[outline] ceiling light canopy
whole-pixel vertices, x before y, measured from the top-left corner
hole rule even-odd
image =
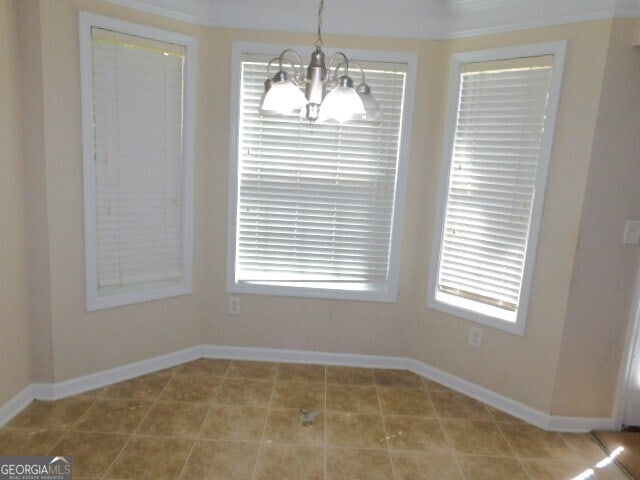
[[[311,55],[311,60],[305,71],[299,55],[293,49],[287,49],[269,63],[267,70],[268,78],[265,82],[265,89],[260,109],[264,114],[287,115],[299,113],[301,117],[313,122],[331,120],[342,122],[353,120],[368,120],[379,121],[382,117],[380,106],[371,93],[371,89],[366,83],[364,71],[360,65],[351,62],[351,66],[357,66],[361,76],[361,82],[355,89],[353,81],[349,74],[350,61],[343,52],[337,52],[326,62],[321,31],[323,22],[324,0],[320,0],[318,15],[318,35],[315,44],[316,49]],[[278,63],[278,72],[272,77],[270,72],[272,65]]]

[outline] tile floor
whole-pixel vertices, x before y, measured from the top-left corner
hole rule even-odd
[[[0,431],[0,455],[73,455],[74,480],[102,479],[133,480],[213,479],[220,480],[538,480],[627,479],[614,463],[599,469],[595,465],[606,457],[589,435],[549,433],[536,428],[438,384],[407,371],[362,369],[341,367],[202,359],[56,402],[34,402]],[[319,412],[310,425],[302,426],[300,409]]]

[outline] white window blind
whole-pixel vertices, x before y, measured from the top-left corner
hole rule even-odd
[[[186,190],[190,184],[190,148],[185,148],[186,61],[189,36],[183,45],[171,40],[181,40],[183,36],[83,13],[80,26],[87,32],[81,43],[84,64],[83,71],[83,104],[85,128],[85,216],[87,247],[87,308],[91,310],[187,293],[191,287],[191,248],[188,241],[191,235],[191,192]],[[121,25],[126,32],[116,31]],[[161,40],[165,33],[169,41]],[[146,33],[159,36],[146,37]]]
[[[311,124],[294,116],[262,116],[259,110],[268,59],[245,55],[241,67],[240,133],[235,268],[235,283],[284,284],[311,287],[329,283],[332,289],[359,290],[375,289],[389,280],[390,250],[394,218],[395,194],[406,70],[406,65],[379,63],[365,69],[367,82],[382,108],[384,119],[380,122],[354,121],[342,124],[334,123]]]
[[[463,307],[515,322],[519,305],[537,181],[541,147],[545,126],[553,67],[553,56],[527,60],[528,65],[511,67],[500,62],[470,65],[461,72],[458,105],[440,250],[436,298],[456,297],[468,301]]]

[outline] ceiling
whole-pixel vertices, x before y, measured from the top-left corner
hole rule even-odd
[[[436,39],[455,38],[620,16],[640,16],[640,0],[325,0],[324,33],[410,38]],[[235,28],[315,33],[319,0],[107,0],[114,3],[206,25]]]

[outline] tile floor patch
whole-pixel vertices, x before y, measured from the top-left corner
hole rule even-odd
[[[363,386],[373,385],[373,372],[371,369],[351,367],[327,366],[326,369],[326,376],[328,384],[358,385]]]
[[[327,410],[334,411],[361,413],[378,413],[380,407],[378,397],[378,392],[374,386],[359,386],[339,384],[328,384],[326,388],[326,402]]]
[[[282,381],[307,382],[325,382],[325,367],[320,365],[294,364],[281,364],[278,369],[277,376],[277,380]]]
[[[344,449],[330,449],[327,454],[327,475],[326,480],[393,480],[393,472],[389,455],[387,452],[379,450],[355,449],[342,448]]]
[[[235,405],[242,405],[258,407],[267,407],[274,386],[271,382],[241,378],[230,378],[224,380],[218,392],[214,403],[218,404]]]
[[[211,479],[209,480],[250,480],[251,478],[257,456],[258,444],[254,443],[200,440],[195,446],[181,476],[181,480]]]
[[[264,429],[267,413],[267,408],[233,405],[213,405],[203,426],[201,434],[203,438],[238,441],[255,442],[259,441]]]
[[[443,454],[450,453],[450,449],[442,429],[438,420],[433,418],[402,416],[384,416],[383,420],[385,428],[387,441],[390,449],[405,450],[413,450],[425,452]]]
[[[66,431],[60,430],[49,430],[42,428],[16,428],[6,427],[0,430],[0,456],[38,456],[45,455],[64,435]]]
[[[568,480],[594,468],[593,480],[628,480],[615,463],[599,469],[595,465],[605,455],[590,435],[548,433],[446,387],[408,371],[313,365],[201,359],[82,394],[52,402],[35,401],[0,431],[0,455],[72,454],[76,467],[74,480],[526,480]]]
[[[193,444],[193,439],[182,439],[163,437],[134,435],[130,441],[119,455],[106,474],[105,478],[127,480],[175,480],[181,472]]]
[[[324,468],[323,461],[323,451],[322,447],[280,445],[265,445],[261,450],[256,469],[254,480],[322,480]]]
[[[430,454],[421,452],[405,451],[391,451],[392,461],[397,480],[463,480],[462,476],[456,463],[454,456],[450,454]]]
[[[323,408],[324,402],[324,385],[321,383],[299,382],[277,382],[275,385],[271,404],[272,408],[290,408],[310,410]]]
[[[460,454],[491,456],[508,457],[512,456],[512,451],[503,434],[495,423],[488,421],[472,421],[443,419],[441,423],[445,433],[445,436],[454,450]]]
[[[107,398],[103,399],[98,399],[83,415],[72,428],[78,430],[100,432],[125,433],[133,433],[145,416],[151,407],[152,403],[138,400],[116,399]]]
[[[73,431],[68,433],[49,453],[49,455],[70,456],[73,458],[73,474],[74,478],[83,476],[90,477],[100,477],[105,473],[126,443],[130,436],[125,434],[82,432]]]
[[[14,418],[9,424],[9,426],[17,427],[36,428],[46,428],[54,430],[68,429],[80,418],[93,403],[95,399],[78,396],[74,396],[55,401],[43,401],[35,400]]]
[[[378,449],[385,448],[385,434],[380,415],[342,413],[327,412],[327,440],[329,445],[333,446],[357,448]]]
[[[378,387],[378,396],[383,414],[402,415],[423,416],[434,417],[436,413],[434,406],[425,390],[415,389]]]

